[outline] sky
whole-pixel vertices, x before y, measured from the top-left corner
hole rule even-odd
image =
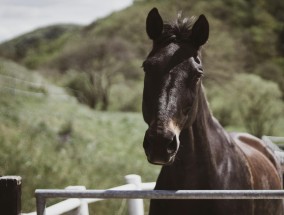
[[[99,18],[106,16],[115,11],[120,10],[132,4],[133,0],[0,0],[0,42],[6,41],[20,35],[31,31],[39,27],[42,27],[54,24],[68,23],[81,24],[88,24]]]

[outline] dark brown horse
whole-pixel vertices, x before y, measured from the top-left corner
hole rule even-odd
[[[271,150],[260,140],[248,134],[228,134],[212,115],[209,109],[202,85],[202,77],[204,73],[200,55],[200,47],[207,42],[209,34],[209,25],[205,16],[201,15],[195,22],[190,19],[178,19],[175,23],[169,24],[164,23],[157,9],[153,8],[149,13],[146,22],[146,30],[149,37],[153,42],[153,47],[143,65],[145,76],[143,98],[143,117],[149,127],[146,132],[143,145],[148,161],[153,164],[163,165],[155,187],[156,190],[216,190],[229,189],[233,190],[268,189],[282,189],[282,179],[278,161]],[[283,214],[283,200],[151,200],[150,209],[150,215],[278,215]]]

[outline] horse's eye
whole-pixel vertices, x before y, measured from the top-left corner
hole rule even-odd
[[[195,86],[195,85],[203,76],[203,72],[200,70],[196,70],[198,71],[195,71],[193,75],[191,80],[193,81],[190,83],[194,84],[191,86]]]

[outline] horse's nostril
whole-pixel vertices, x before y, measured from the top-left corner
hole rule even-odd
[[[177,151],[178,147],[178,144],[176,136],[174,136],[173,140],[168,144],[167,148],[167,152],[172,155],[173,154]]]

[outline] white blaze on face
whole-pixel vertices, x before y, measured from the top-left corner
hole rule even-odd
[[[181,131],[177,124],[172,120],[170,120],[168,126],[169,124],[169,128],[174,132],[176,136],[180,136],[179,135]]]
[[[177,124],[172,120],[170,120],[168,125],[170,130],[172,130],[174,133],[176,138],[177,144],[178,142],[178,148],[179,146],[179,142],[180,144],[179,140],[179,136],[181,131]]]

